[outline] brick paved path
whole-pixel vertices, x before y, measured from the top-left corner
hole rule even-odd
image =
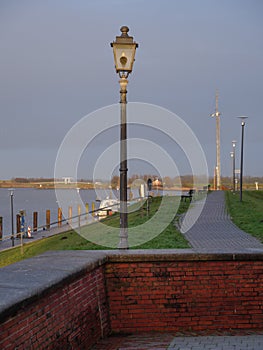
[[[103,340],[93,347],[92,350],[263,350],[263,335],[230,336],[179,336],[175,337],[170,334],[165,334],[151,333],[149,334],[143,334],[124,336],[113,336]]]
[[[176,337],[167,348],[169,350],[231,350],[263,350],[263,335],[251,335],[249,336],[212,336],[190,337]]]
[[[215,191],[207,196],[205,203],[201,201],[194,203],[186,215],[184,221],[182,217],[181,231],[192,246],[193,249],[198,252],[226,252],[230,253],[241,252],[263,251],[263,244],[261,243],[255,238],[241,230],[233,224],[226,210],[225,203],[224,191]],[[203,204],[205,204],[200,216],[194,224],[192,221],[198,211]]]

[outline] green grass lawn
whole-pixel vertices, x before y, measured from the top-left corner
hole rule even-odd
[[[174,224],[175,217],[174,216],[175,211],[174,206],[178,205],[177,216],[188,210],[189,202],[180,202],[180,198],[166,196],[164,206],[162,203],[162,197],[155,197],[150,204],[150,210],[147,215],[146,203],[139,209],[132,207],[129,216],[129,242],[131,249],[154,249],[177,248],[189,248],[188,243],[182,235],[176,228]],[[23,255],[19,246],[9,250],[0,252],[0,267],[4,266],[23,259],[35,256],[49,250],[100,250],[116,248],[119,240],[119,214],[114,214],[103,221],[103,226],[102,223],[89,225],[81,229],[81,235],[72,230],[67,232],[30,243],[23,246]],[[144,224],[149,222],[148,226]]]
[[[233,222],[240,228],[246,232],[251,234],[263,242],[263,191],[243,191],[242,202],[240,202],[240,198],[239,193],[233,193],[227,190],[226,195],[226,199],[227,207]]]

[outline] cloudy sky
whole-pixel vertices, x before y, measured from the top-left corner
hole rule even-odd
[[[118,78],[114,70],[112,50],[109,44],[114,40],[122,24],[130,27],[130,33],[139,44],[133,72],[129,79],[128,92],[128,101],[147,103],[162,107],[178,115],[196,135],[205,153],[210,175],[215,165],[215,120],[209,116],[215,110],[215,91],[219,90],[219,109],[221,113],[221,159],[222,175],[231,175],[230,153],[233,139],[237,140],[237,169],[239,161],[241,128],[237,116],[243,115],[248,116],[245,132],[245,150],[244,175],[263,176],[263,163],[261,157],[263,146],[263,117],[262,113],[263,85],[263,24],[262,20],[263,4],[261,0],[67,0],[0,0],[0,116],[1,120],[0,137],[0,180],[15,177],[53,177],[57,152],[66,134],[85,116],[101,108],[119,102]],[[98,142],[90,145],[80,167],[79,177],[88,178],[92,172],[94,161],[105,148],[118,138],[118,130],[103,131]],[[174,147],[160,137],[153,132],[153,137],[160,147]],[[143,174],[143,166],[139,161],[133,171]],[[133,137],[143,137],[143,133],[135,128]],[[188,173],[187,167],[182,167],[180,173]],[[180,154],[176,152],[175,161],[179,161]],[[167,165],[167,175],[172,175]],[[94,122],[101,124],[98,117]]]

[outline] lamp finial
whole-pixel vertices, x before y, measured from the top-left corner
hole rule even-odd
[[[129,28],[126,26],[122,26],[120,29],[121,33],[122,31],[121,37],[128,37],[129,35],[128,36]]]

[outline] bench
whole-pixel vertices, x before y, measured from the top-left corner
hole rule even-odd
[[[187,201],[185,200],[189,199],[189,201],[192,201],[192,198],[195,191],[193,190],[195,189],[190,189],[187,194],[185,194],[181,195],[181,200]]]

